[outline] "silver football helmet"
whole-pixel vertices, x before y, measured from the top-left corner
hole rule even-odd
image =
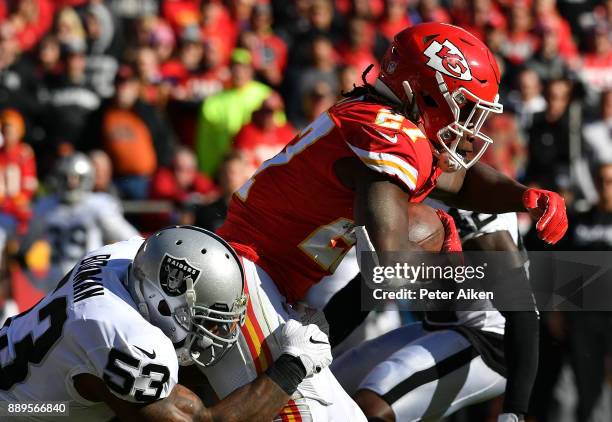
[[[91,161],[84,153],[76,152],[70,155],[62,157],[58,160],[55,170],[54,176],[55,188],[62,202],[71,203],[79,202],[85,194],[93,190],[95,181],[95,170]]]
[[[130,269],[127,282],[130,293],[137,305],[140,313],[150,322],[162,330],[173,342],[181,365],[197,364],[204,367],[216,364],[236,342],[245,319],[247,299],[244,293],[244,270],[237,254],[223,239],[211,232],[194,226],[176,226],[160,230],[147,239],[138,250]]]

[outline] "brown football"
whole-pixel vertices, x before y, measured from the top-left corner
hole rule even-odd
[[[444,241],[445,235],[444,227],[438,216],[433,208],[424,204],[418,203],[411,203],[408,205],[409,233],[409,240],[419,245],[426,250],[432,252],[440,252]]]

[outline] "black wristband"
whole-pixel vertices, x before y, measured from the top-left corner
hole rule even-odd
[[[278,386],[290,396],[294,393],[298,386],[306,376],[306,371],[302,363],[299,358],[286,354],[282,354],[266,371],[266,375],[272,379]]]

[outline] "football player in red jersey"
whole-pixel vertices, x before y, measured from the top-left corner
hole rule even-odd
[[[293,311],[284,304],[300,302],[309,287],[333,271],[356,241],[354,227],[364,227],[376,251],[420,250],[419,246],[407,240],[406,202],[419,202],[430,194],[455,207],[489,213],[529,211],[536,220],[539,236],[548,243],[558,242],[568,227],[563,199],[555,193],[526,187],[477,161],[492,140],[480,131],[489,113],[502,113],[498,100],[499,72],[494,57],[484,44],[468,32],[447,24],[427,23],[414,26],[399,33],[383,58],[381,71],[374,85],[364,84],[320,116],[287,145],[285,149],[262,165],[251,179],[233,197],[226,222],[218,232],[233,244],[244,259],[253,310],[243,331],[244,345],[253,355],[242,364],[251,371],[248,378],[209,376],[212,386],[221,396],[254,378],[265,364],[260,358],[275,355],[274,338],[258,341],[274,331],[280,319],[287,319]],[[329,371],[323,371],[300,388],[294,399],[303,418],[308,414],[314,420],[359,418]]]

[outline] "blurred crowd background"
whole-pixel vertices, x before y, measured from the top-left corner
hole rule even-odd
[[[130,226],[143,235],[170,223],[190,223],[214,230],[223,222],[231,193],[250,177],[260,163],[277,153],[291,138],[354,86],[376,78],[379,60],[396,31],[423,21],[449,22],[464,27],[485,41],[495,54],[503,74],[500,96],[506,112],[490,117],[486,130],[495,141],[483,160],[527,184],[562,192],[571,212],[571,230],[561,248],[572,250],[612,250],[612,0],[571,0],[0,0],[0,250],[0,317],[28,308],[50,285],[39,281],[51,272],[53,254],[61,248],[48,239],[43,223],[53,207],[53,177],[62,158],[80,152],[87,155],[95,171],[92,189],[113,198]],[[608,421],[612,420],[600,393],[606,374],[611,374],[612,324],[608,317],[587,320],[552,314],[543,316],[543,366],[534,413],[537,421],[591,420],[597,407]],[[520,219],[528,249],[543,250],[547,248],[534,237],[529,219]],[[575,399],[576,385],[598,403]],[[80,233],[61,235],[85,245]],[[456,421],[485,419],[459,415]],[[585,359],[592,366],[576,370]],[[362,73],[371,63],[375,66],[366,76]],[[580,410],[558,411],[568,405]],[[108,205],[97,206],[102,213]]]

